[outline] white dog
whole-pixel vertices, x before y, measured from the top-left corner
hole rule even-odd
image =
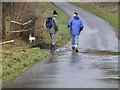
[[[31,36],[31,33],[29,36],[30,45],[32,42],[33,40],[35,43],[36,38]]]

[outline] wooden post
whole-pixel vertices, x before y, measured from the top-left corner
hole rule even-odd
[[[5,40],[10,40],[10,16],[7,16],[5,19]]]

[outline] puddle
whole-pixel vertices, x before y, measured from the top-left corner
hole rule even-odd
[[[92,50],[88,49],[90,50],[86,50],[82,52],[78,52],[80,53],[84,53],[96,55],[120,55],[120,52],[105,51],[96,50]]]

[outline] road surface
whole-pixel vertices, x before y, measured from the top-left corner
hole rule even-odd
[[[26,72],[20,75],[15,79],[9,82],[4,85],[5,88],[118,88],[118,72],[117,74],[118,68],[118,56],[116,52],[118,52],[118,39],[117,39],[115,34],[114,29],[109,23],[93,14],[85,10],[73,5],[66,2],[54,2],[54,4],[60,8],[70,17],[71,17],[73,12],[76,11],[79,13],[81,19],[82,18],[85,25],[85,27],[81,34],[80,39],[79,49],[79,53],[77,54],[72,52],[71,50],[71,46],[70,42],[65,46],[56,50],[55,53],[58,53],[48,59],[36,65],[32,68]]]

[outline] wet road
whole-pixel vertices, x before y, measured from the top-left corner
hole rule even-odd
[[[104,20],[96,16],[91,13],[71,4],[65,2],[63,3],[54,2],[54,4],[61,8],[65,13],[71,17],[72,13],[75,11],[79,12],[81,18],[82,18],[85,25],[85,29],[84,30],[81,34],[80,39],[79,49],[79,53],[73,53],[71,49],[71,44],[69,43],[64,47],[60,48],[55,51],[56,54],[51,57],[43,62],[36,65],[32,68],[26,72],[20,75],[15,79],[10,82],[6,83],[7,84],[3,86],[5,87],[16,88],[118,88],[118,41],[111,25]]]

